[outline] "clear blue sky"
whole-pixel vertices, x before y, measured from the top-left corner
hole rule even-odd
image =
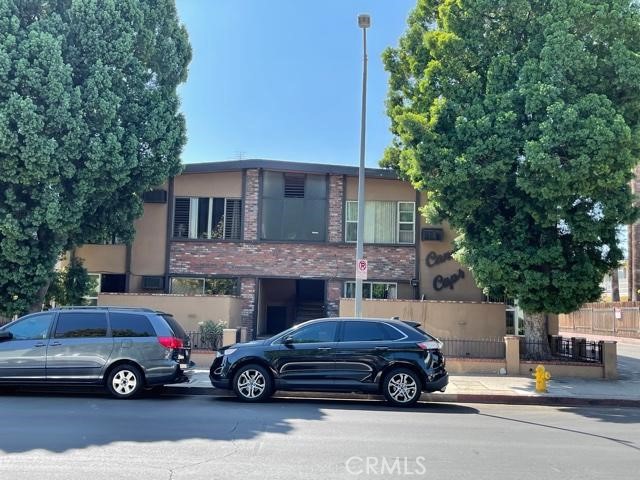
[[[373,27],[368,31],[369,63],[367,137],[367,166],[376,166],[391,138],[384,105],[388,76],[382,67],[381,54],[387,46],[395,46],[405,28],[407,16],[416,0],[177,0],[179,13],[189,32],[193,55],[188,82],[180,88],[182,108],[187,120],[188,140],[181,159],[187,163],[232,159],[241,154],[246,158],[263,158],[320,163],[357,164],[359,160],[360,113],[362,74],[362,34],[356,23],[358,13],[370,13]]]

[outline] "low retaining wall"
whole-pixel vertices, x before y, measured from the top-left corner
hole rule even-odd
[[[388,318],[397,316],[402,320],[408,320],[420,322],[424,329],[436,337],[445,338],[458,338],[467,340],[493,338],[503,338],[506,333],[506,318],[505,305],[501,303],[468,302],[448,301],[429,301],[388,299],[384,300],[363,300],[363,317]],[[340,303],[340,316],[354,316],[354,299],[341,298]]]
[[[238,328],[240,321],[241,298],[233,296],[178,295],[172,294],[118,294],[100,293],[98,299],[98,305],[117,306],[144,307],[166,312],[172,314],[180,323],[187,332],[199,330],[198,322],[210,320],[217,322],[221,321],[226,323],[229,328]]]

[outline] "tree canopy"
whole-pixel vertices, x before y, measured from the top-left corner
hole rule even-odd
[[[458,233],[455,257],[470,268],[478,284],[490,293],[515,298],[528,314],[569,312],[601,295],[600,282],[607,271],[617,266],[623,255],[616,242],[616,226],[631,223],[636,216],[629,184],[640,150],[640,11],[636,1],[623,0],[420,0],[408,21],[408,27],[398,47],[386,50],[383,61],[391,76],[387,103],[394,139],[381,164],[395,168],[427,194],[429,203],[424,212],[432,221],[447,220]]]
[[[54,266],[62,251],[101,238],[107,232],[129,240],[133,233],[132,222],[142,211],[141,194],[162,183],[180,170],[179,156],[185,141],[185,126],[175,88],[186,79],[191,52],[186,31],[177,18],[174,0],[0,0],[0,312],[11,314],[25,311],[42,300],[52,276]]]

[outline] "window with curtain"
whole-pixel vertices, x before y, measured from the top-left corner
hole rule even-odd
[[[174,238],[207,239],[218,239],[239,240],[241,235],[242,199],[203,197],[179,197],[175,199],[173,233]]]
[[[392,244],[413,244],[415,240],[415,202],[380,201],[366,201],[365,206],[364,231],[364,243]],[[345,214],[346,224],[345,234],[347,242],[355,242],[357,238],[358,201],[347,201]]]

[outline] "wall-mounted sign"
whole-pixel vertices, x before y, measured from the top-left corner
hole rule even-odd
[[[452,251],[447,251],[441,254],[436,253],[435,251],[432,251],[427,254],[426,259],[426,264],[429,268],[446,262],[452,259]]]
[[[433,287],[436,291],[440,291],[446,288],[454,289],[454,286],[459,280],[464,279],[465,275],[464,271],[459,268],[458,272],[451,275],[447,277],[443,277],[442,275],[438,275],[434,278],[433,283]]]

